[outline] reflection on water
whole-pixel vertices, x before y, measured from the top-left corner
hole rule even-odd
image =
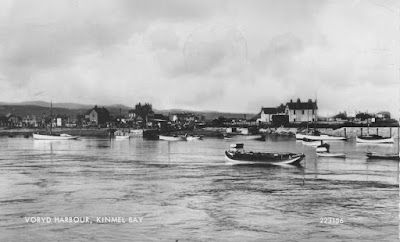
[[[358,145],[353,141],[331,143],[331,152],[346,152],[347,159],[316,157],[314,148],[306,146],[290,138],[268,137],[265,142],[245,141],[245,150],[303,152],[307,156],[298,167],[290,167],[255,165],[227,165],[224,158],[224,150],[229,148],[230,142],[218,139],[190,142],[149,141],[138,139],[118,141],[107,139],[88,139],[64,141],[39,141],[21,138],[0,138],[1,151],[0,162],[0,208],[1,228],[0,241],[54,240],[131,241],[257,241],[395,241],[398,237],[398,162],[366,159],[365,151],[394,152],[397,146]],[[26,223],[24,217],[68,217],[73,216],[94,218],[101,216],[124,217],[144,217],[141,223],[90,224],[48,223]],[[344,222],[340,224],[320,223],[320,219],[325,217],[342,218]]]

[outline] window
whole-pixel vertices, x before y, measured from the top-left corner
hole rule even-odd
[[[304,115],[304,110],[302,110],[302,114]]]
[[[312,113],[312,114],[316,114],[314,112],[315,110],[313,108]]]
[[[295,122],[296,122],[296,119],[292,120]]]

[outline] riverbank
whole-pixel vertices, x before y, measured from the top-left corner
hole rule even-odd
[[[364,127],[344,127],[339,129],[325,128],[319,128],[318,131],[323,134],[352,138],[360,135],[377,134],[386,137],[398,137],[397,127],[374,127],[368,129]],[[89,137],[109,137],[109,128],[54,128],[51,130],[55,133],[65,133],[76,136]],[[191,130],[177,130],[162,134],[177,135],[200,135],[207,137],[221,138],[226,131],[226,128],[222,127],[209,127],[211,128],[206,128]],[[45,132],[45,129],[29,128],[0,128],[0,136],[32,136],[32,133]],[[280,127],[278,128],[263,128],[259,129],[259,133],[269,135],[292,136],[305,129],[289,127],[291,128]],[[131,130],[130,134],[135,137],[143,137],[143,130],[137,130],[137,132],[132,132],[136,130]],[[151,137],[161,134],[158,130],[149,130],[144,133],[148,132]]]

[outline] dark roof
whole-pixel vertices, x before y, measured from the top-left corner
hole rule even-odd
[[[105,108],[104,107],[100,108],[99,109],[96,105],[95,107],[91,109],[86,112],[86,115],[89,115],[94,109],[100,117],[100,115],[104,115],[108,116],[109,115],[109,111]]]
[[[262,108],[262,112],[263,110],[265,114],[276,114],[277,112],[277,108]]]
[[[151,119],[159,121],[161,120],[165,121],[169,121],[169,118],[168,117],[161,114],[154,114],[151,118]]]
[[[298,102],[288,102],[287,105],[289,109],[294,110],[299,110],[314,109],[318,109],[317,104],[316,102],[312,102],[310,99],[308,102],[300,102],[299,98],[297,101]]]

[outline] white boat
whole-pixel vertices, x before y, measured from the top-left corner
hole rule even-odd
[[[78,136],[74,136],[64,133],[60,134],[56,134],[52,133],[52,125],[50,125],[50,132],[47,132],[44,134],[37,133],[33,133],[33,139],[38,140],[72,140],[77,139],[80,137]],[[50,117],[52,117],[52,102],[51,100],[50,113]]]
[[[187,141],[201,140],[204,138],[201,136],[187,136],[185,137]]]
[[[248,140],[265,140],[265,136],[261,135],[244,135],[245,139]]]
[[[321,145],[321,141],[316,141],[305,139],[303,139],[302,142],[302,144],[309,146],[316,147],[320,145]]]
[[[359,143],[368,143],[373,144],[390,143],[394,143],[394,141],[393,137],[387,138],[382,138],[384,137],[373,135],[375,136],[362,136],[356,137],[356,142]]]
[[[126,140],[130,138],[130,136],[128,135],[116,135],[115,138],[117,140]]]
[[[295,136],[297,140],[303,140],[305,136],[305,134],[297,133]]]
[[[42,134],[36,133],[38,134],[33,133],[33,138],[37,140],[70,140],[77,139],[80,137],[78,136],[72,136],[68,134],[62,134],[56,135],[58,134]]]
[[[327,148],[325,147],[317,147],[316,150],[317,153],[322,152],[328,152]]]
[[[338,136],[322,135],[304,135],[304,137],[303,138],[316,141],[319,140],[319,141],[324,140],[345,140],[348,138]]]
[[[316,155],[320,157],[330,157],[341,158],[345,158],[346,154],[345,156],[345,153],[337,153],[321,152],[317,152]]]
[[[159,139],[161,140],[170,141],[182,141],[187,140],[184,137],[180,136],[173,136],[159,135]]]

